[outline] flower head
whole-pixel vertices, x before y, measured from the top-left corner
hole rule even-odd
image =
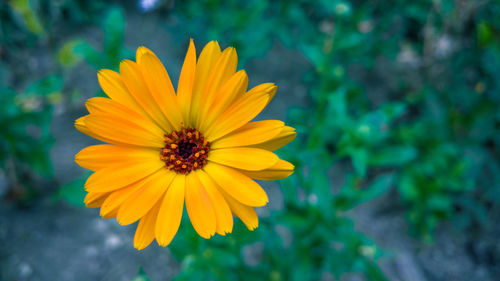
[[[296,134],[294,129],[277,120],[250,121],[261,112],[274,96],[277,88],[273,83],[264,83],[247,91],[248,77],[244,70],[236,71],[237,57],[235,49],[231,47],[221,51],[217,42],[213,41],[206,45],[197,60],[194,43],[191,39],[176,92],[166,70],[156,55],[145,47],[138,48],[135,62],[126,59],[120,63],[120,73],[109,70],[101,70],[98,74],[99,83],[109,98],[97,97],[89,99],[86,104],[89,114],[76,120],[75,125],[78,130],[107,144],[89,146],[78,153],[75,160],[80,166],[94,171],[85,184],[87,195],[84,201],[88,207],[99,207],[102,218],[116,218],[120,224],[126,225],[139,221],[133,243],[137,249],[145,249],[155,238],[161,246],[169,245],[179,227],[185,202],[188,215],[194,228],[201,237],[209,238],[216,233],[223,235],[232,231],[233,223],[233,214],[240,218],[251,231],[258,226],[258,220],[254,207],[263,206],[269,201],[265,192],[255,180],[279,180],[293,173],[294,166],[272,152],[293,140]]]

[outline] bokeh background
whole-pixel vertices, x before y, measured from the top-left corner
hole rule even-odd
[[[116,1],[54,0],[14,0],[0,2],[0,280],[305,280],[390,280],[413,281],[453,280],[499,280],[500,272],[500,109],[500,1],[432,0],[405,1],[313,0],[186,1],[164,0]],[[258,209],[261,227],[250,233],[238,219],[232,234],[207,240],[196,235],[185,214],[179,233],[167,249],[154,244],[139,253],[133,247],[134,226],[121,227],[113,220],[102,220],[97,210],[83,207],[83,183],[90,173],[74,164],[74,155],[83,147],[97,142],[73,129],[73,120],[85,114],[84,100],[102,94],[95,74],[101,68],[117,69],[121,59],[133,57],[137,46],[145,45],[157,53],[176,82],[190,37],[194,39],[199,51],[209,40],[218,40],[222,47],[235,46],[239,56],[239,69],[246,68],[252,85],[274,81],[279,87],[277,95],[259,119],[282,119],[299,131],[296,140],[277,153],[297,166],[295,174],[281,182],[262,183],[270,196],[270,205]]]

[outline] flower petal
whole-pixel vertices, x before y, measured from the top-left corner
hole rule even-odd
[[[123,82],[133,97],[155,123],[166,132],[172,131],[173,127],[163,113],[154,99],[145,82],[139,66],[135,62],[128,60],[123,60],[120,64],[120,73]]]
[[[211,148],[214,149],[232,147],[248,146],[264,142],[274,138],[283,130],[284,124],[282,121],[274,120],[266,120],[262,121],[258,121],[245,124],[245,125],[229,134],[211,143]]]
[[[207,80],[212,70],[213,66],[219,57],[221,53],[220,47],[216,41],[211,41],[205,46],[200,54],[196,67],[196,71],[195,80],[193,88],[189,118],[189,120],[186,120],[189,126],[194,126],[197,119],[197,115],[200,109],[204,94],[204,92]]]
[[[274,138],[262,143],[256,144],[251,146],[253,147],[265,149],[270,151],[274,151],[284,146],[289,143],[296,137],[296,133],[294,128],[288,126],[284,126],[283,130],[276,136]]]
[[[103,203],[110,194],[109,192],[88,192],[84,199],[84,203],[86,207],[95,208],[101,207]]]
[[[103,219],[108,219],[115,218],[117,215],[119,208],[120,207],[117,207],[111,211],[107,214],[102,216]]]
[[[139,250],[141,250],[145,248],[151,244],[155,237],[155,230],[156,222],[159,211],[161,205],[161,201],[158,201],[154,207],[143,217],[141,219],[137,227],[136,232],[134,238],[134,247]]]
[[[209,175],[202,170],[197,170],[192,173],[198,178],[205,189],[209,197],[215,212],[216,220],[216,232],[221,235],[232,232],[233,224],[233,219],[231,211],[226,201],[223,196],[218,189],[217,184],[211,179]]]
[[[159,245],[166,246],[170,243],[177,232],[181,222],[184,200],[186,176],[182,175],[177,175],[172,182],[163,199],[157,219],[157,222],[155,228],[155,235]]]
[[[92,136],[100,140],[110,142],[119,145],[133,145],[137,146],[162,148],[164,146],[163,133],[162,131],[152,127],[146,128],[142,127],[131,120],[114,117],[110,115],[100,114],[92,114],[85,117],[84,122],[85,126],[92,132]]]
[[[176,173],[166,169],[161,169],[144,180],[144,182],[141,188],[136,191],[121,205],[117,218],[118,222],[123,225],[127,225],[135,222],[145,215],[156,203],[164,194],[168,188],[176,174]]]
[[[90,192],[107,192],[119,189],[140,180],[164,167],[166,165],[159,158],[154,161],[150,161],[150,160],[142,162],[134,163],[118,166],[113,166],[96,171],[89,177],[85,185],[85,189]]]
[[[100,140],[104,142],[110,143],[114,142],[112,140],[107,138],[104,136],[100,136],[92,132],[87,126],[85,122],[85,121],[89,115],[78,118],[77,121],[76,119],[74,125],[77,130],[93,138]]]
[[[258,115],[265,107],[275,94],[277,87],[271,83],[267,83],[267,86],[258,86],[246,93],[232,104],[210,127],[205,134],[209,141],[214,141],[224,136],[241,127]]]
[[[247,89],[248,85],[248,76],[244,70],[240,70],[233,75],[229,80],[224,83],[220,89],[219,89],[215,99],[210,106],[209,114],[205,114],[204,118],[202,119],[199,127],[200,131],[204,132],[235,100],[243,95]]]
[[[215,234],[216,226],[216,218],[213,206],[207,193],[198,178],[192,174],[186,175],[186,188],[185,192],[186,208],[193,227],[200,236],[207,239]]]
[[[143,186],[144,182],[143,180],[139,180],[125,187],[119,189],[112,192],[103,203],[100,210],[100,214],[103,218],[107,218],[116,217],[118,211],[123,203],[133,194]]]
[[[233,148],[227,148],[212,150],[210,152],[207,159],[214,162],[239,169],[255,171],[262,170],[266,169],[274,165],[279,159],[277,155],[273,153],[263,149],[250,148],[244,147],[235,147]]]
[[[136,53],[136,62],[137,64],[141,64],[143,56],[147,54],[151,55],[157,58],[158,59],[157,57],[151,50],[144,46],[141,46],[137,48]]]
[[[206,85],[203,91],[203,98],[199,108],[195,125],[199,129],[201,122],[205,119],[207,114],[211,113],[212,108],[212,104],[216,98],[219,90],[222,85],[235,73],[237,65],[237,55],[235,50],[233,47],[229,47],[224,50],[215,63],[207,79]]]
[[[139,64],[139,66],[143,74],[144,79],[151,95],[163,114],[163,116],[166,116],[169,122],[175,130],[180,129],[183,118],[176,98],[174,89],[169,76],[165,68],[159,59],[151,52],[142,55]]]
[[[240,218],[250,231],[252,231],[256,228],[258,227],[258,217],[256,213],[254,208],[243,204],[239,202],[226,193],[223,193],[224,197],[226,200],[231,209],[232,213],[233,213],[238,217]]]
[[[191,38],[189,45],[180,75],[177,88],[177,97],[178,103],[181,109],[185,124],[188,124],[189,115],[194,84],[196,71],[196,53],[195,46]]]
[[[251,178],[259,180],[278,180],[283,179],[291,175],[294,171],[294,165],[280,158],[276,164],[264,170],[258,171],[239,170],[242,174],[246,175]]]
[[[101,87],[104,92],[113,100],[129,108],[134,111],[139,113],[147,117],[147,115],[142,107],[138,104],[130,93],[125,85],[122,80],[121,76],[117,72],[107,69],[103,69],[98,72],[98,80]]]
[[[125,115],[129,120],[133,120],[134,123],[143,128],[152,128],[151,131],[158,132],[162,132],[161,128],[160,128],[150,119],[146,116],[142,114],[138,113],[123,105],[118,102],[108,98],[99,97],[95,97],[90,99],[86,102],[86,106],[89,112],[89,113],[101,115],[102,114],[111,116],[119,118],[123,118]]]
[[[264,206],[268,201],[267,195],[260,185],[248,177],[233,169],[210,161],[203,169],[222,189],[234,198],[246,205],[253,206]]]
[[[158,150],[151,149],[147,148],[103,144],[97,145],[89,146],[81,150],[75,157],[75,162],[82,167],[95,171],[104,168],[129,162],[132,163],[145,161],[149,159],[154,159],[159,156]]]

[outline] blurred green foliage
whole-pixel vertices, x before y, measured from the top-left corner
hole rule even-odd
[[[60,76],[50,75],[30,85],[24,93],[19,94],[9,88],[0,88],[0,166],[5,172],[8,180],[12,186],[13,194],[10,194],[22,203],[33,199],[35,191],[31,185],[31,179],[34,171],[47,178],[53,174],[49,153],[53,140],[50,130],[50,124],[52,117],[52,104],[58,101],[61,95],[62,81]]]
[[[500,164],[498,150],[500,143],[500,81],[500,3],[496,1],[454,1],[450,0],[392,1],[319,0],[273,1],[202,0],[198,1],[161,1],[151,13],[178,19],[188,32],[174,32],[174,38],[184,43],[191,33],[197,42],[213,40],[236,47],[242,66],[252,57],[265,55],[276,43],[303,55],[312,64],[302,81],[308,87],[307,107],[287,109],[287,122],[299,132],[297,139],[279,152],[283,158],[292,161],[296,168],[294,175],[280,182],[284,201],[282,210],[262,210],[259,228],[251,233],[238,221],[232,234],[203,241],[190,227],[182,227],[169,249],[183,265],[178,280],[314,280],[340,278],[347,273],[362,274],[366,280],[386,280],[376,263],[384,254],[369,238],[355,230],[353,221],[344,214],[361,204],[377,198],[395,199],[391,204],[404,208],[411,234],[431,243],[436,228],[444,221],[451,221],[462,229],[480,229],[489,223],[489,211],[500,204]],[[125,15],[123,8],[103,1],[38,1],[16,0],[0,4],[0,56],[19,44],[31,49],[40,40],[56,40],[60,22],[75,27],[89,24],[98,26],[104,34],[102,46],[95,47],[79,35],[65,35],[58,45],[53,59],[64,69],[63,75],[82,60],[96,69],[106,68],[117,69],[122,59],[134,56],[124,45]],[[56,73],[36,82],[20,95],[8,87],[2,87],[0,107],[0,161],[2,169],[14,175],[11,180],[22,178],[18,166],[29,166],[33,170],[50,175],[49,161],[51,105],[58,100],[63,80]],[[81,205],[83,179],[79,179],[58,190],[57,196],[75,205]],[[332,177],[332,170],[346,171],[341,179]],[[142,269],[135,280],[149,280]]]
[[[207,40],[215,38],[239,47],[238,51],[244,61],[252,51],[257,55],[265,53],[277,39],[285,46],[299,51],[311,61],[314,69],[303,78],[309,86],[311,107],[290,109],[288,122],[302,134],[281,153],[296,165],[296,173],[290,178],[282,181],[282,189],[285,196],[285,216],[270,224],[277,225],[294,215],[293,209],[302,207],[297,215],[307,221],[311,220],[306,214],[316,209],[321,218],[303,229],[326,229],[327,236],[320,235],[319,244],[339,243],[351,246],[358,245],[335,232],[340,228],[335,222],[346,221],[341,212],[386,193],[391,187],[397,190],[401,204],[406,207],[412,233],[430,242],[437,224],[450,218],[463,228],[486,224],[489,206],[498,205],[499,191],[497,178],[498,158],[499,97],[495,78],[499,75],[498,4],[489,1],[473,2],[457,7],[454,1],[392,1],[388,3],[365,1],[227,1],[207,0],[202,3],[189,1],[180,7],[192,28],[207,25]],[[381,86],[376,84],[363,85],[347,75],[360,67],[366,68],[368,75],[380,79],[388,75],[394,85],[386,85],[384,96],[371,96],[367,88]],[[346,165],[345,159],[353,169],[345,177],[346,184],[335,194],[327,171],[332,167]],[[301,279],[318,280],[314,273],[322,272],[318,265],[308,265]],[[357,269],[365,274],[368,280],[376,280],[377,270],[370,270],[371,259]],[[340,256],[350,265],[364,258],[360,250]],[[294,241],[304,241],[296,224],[287,226]],[[322,261],[327,261],[332,249],[316,252]],[[273,266],[286,281],[293,269],[282,270]],[[328,270],[337,276],[352,270],[345,264],[340,271]],[[318,198],[316,204],[297,199],[305,192],[304,198]],[[278,256],[311,256],[300,252],[297,244],[297,252]],[[269,245],[264,247],[280,253],[280,248]],[[377,66],[382,62],[389,64],[385,69]],[[349,235],[356,235],[352,229],[347,227]],[[276,219],[278,215],[271,215],[270,220]],[[240,14],[249,11],[244,17]],[[302,264],[296,261],[289,264]],[[384,75],[376,74],[382,70]]]
[[[98,70],[103,69],[111,69],[118,70],[120,61],[133,58],[134,54],[124,46],[125,19],[123,10],[117,7],[112,7],[106,14],[103,21],[100,25],[104,33],[104,40],[101,52],[85,41],[80,39],[70,40],[62,46],[57,56],[58,62],[65,67],[69,67],[73,66],[82,59],[93,67]]]
[[[137,277],[136,277],[131,281],[151,281],[146,274],[144,270],[140,267],[138,271],[138,273]]]
[[[499,49],[497,9],[499,4],[488,1],[469,3],[457,7],[454,1],[420,1],[413,3],[398,1],[389,4],[357,1],[252,1],[248,2],[207,0],[202,3],[188,2],[180,8],[188,19],[197,18],[192,27],[199,26],[197,20],[206,23],[209,37],[229,42],[237,46],[254,49],[253,42],[259,42],[259,47],[268,48],[277,38],[284,45],[300,51],[310,60],[315,70],[303,78],[309,86],[311,107],[289,110],[289,122],[303,134],[288,150],[301,157],[295,161],[299,171],[304,168],[312,171],[342,164],[344,159],[350,160],[353,172],[345,177],[373,183],[382,170],[397,178],[392,185],[398,190],[401,201],[408,209],[408,218],[413,227],[412,231],[427,240],[431,240],[433,231],[440,221],[451,218],[485,221],[477,216],[486,212],[463,213],[468,207],[461,205],[469,198],[475,197],[479,189],[489,189],[487,201],[498,203],[498,184],[482,184],[487,177],[479,167],[498,167],[498,148],[499,101],[495,76],[499,74]],[[374,96],[366,88],[379,87],[378,82],[364,86],[347,75],[362,66],[368,74],[379,79],[389,75],[392,85],[386,85],[385,94]],[[244,9],[253,11],[246,17],[237,17]],[[387,68],[379,69],[376,64],[387,63]],[[245,28],[260,31],[245,33]],[[235,14],[233,19],[222,16]],[[376,73],[381,70],[385,71],[384,75]],[[330,189],[325,195],[333,195]],[[302,177],[300,171],[294,176]]]

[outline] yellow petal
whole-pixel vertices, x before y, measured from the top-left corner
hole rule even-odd
[[[155,161],[150,160],[142,162],[134,163],[118,166],[114,166],[98,170],[89,177],[85,185],[85,189],[90,192],[109,192],[126,186],[144,178],[152,174],[160,169],[165,169],[165,164],[159,158]]]
[[[107,192],[88,192],[84,199],[85,206],[92,208],[96,208],[100,207],[109,195],[111,193]]]
[[[211,115],[212,105],[217,96],[216,95],[223,84],[235,73],[237,65],[237,55],[235,50],[232,46],[224,50],[215,63],[209,76],[208,76],[205,88],[203,91],[203,99],[198,112],[195,127],[199,128],[201,123],[209,112]]]
[[[221,149],[211,150],[208,156],[208,160],[221,164],[239,169],[255,171],[262,170],[266,169],[274,165],[279,159],[277,155],[273,153],[263,149],[250,148],[244,147],[236,147],[232,148],[225,148]]]
[[[163,114],[163,116],[166,116],[169,122],[175,130],[179,130],[183,121],[183,118],[176,98],[174,89],[169,76],[165,68],[159,59],[153,53],[146,53],[141,56],[141,60],[139,66],[143,74],[144,79],[151,95]]]
[[[147,117],[147,115],[144,111],[142,107],[137,103],[126,87],[122,80],[121,76],[117,72],[107,69],[103,69],[98,72],[98,80],[101,87],[104,92],[113,100],[129,108],[134,111],[139,113]]]
[[[261,90],[251,90],[233,103],[210,127],[205,134],[208,140],[212,142],[224,136],[241,127],[251,120],[261,112],[268,103],[269,101],[274,95],[276,91],[276,86],[270,84],[266,87],[262,87],[256,86]]]
[[[155,123],[166,132],[170,132],[173,128],[163,113],[154,99],[145,82],[139,66],[135,62],[128,60],[123,60],[120,64],[120,73],[123,82],[133,97]]]
[[[134,123],[144,128],[155,128],[151,130],[153,130],[156,132],[162,132],[160,128],[150,119],[142,114],[138,113],[123,105],[111,99],[100,97],[95,97],[90,99],[86,102],[86,106],[90,114],[99,114],[109,115],[114,117],[121,118],[125,117],[130,120],[133,120]]]
[[[119,208],[119,206],[117,207],[110,212],[105,215],[102,216],[103,219],[108,219],[115,218],[117,215]]]
[[[155,237],[155,227],[158,214],[161,205],[161,201],[158,201],[154,207],[143,217],[141,219],[137,227],[136,232],[134,238],[134,247],[139,250],[141,250],[145,248],[151,244]]]
[[[143,55],[148,54],[153,56],[157,58],[157,57],[151,50],[144,46],[140,46],[136,51],[136,60],[137,64],[141,64]]]
[[[248,177],[233,169],[210,161],[203,169],[221,188],[223,190],[237,200],[246,205],[253,206],[264,206],[268,201],[267,195],[260,185]]]
[[[176,173],[166,169],[161,169],[142,181],[145,181],[140,189],[134,192],[121,206],[117,216],[118,222],[123,225],[127,225],[135,222],[145,215],[156,203],[162,197],[172,181]]]
[[[114,142],[112,140],[107,138],[103,136],[100,136],[96,134],[91,131],[90,130],[85,123],[85,121],[88,116],[89,115],[85,116],[84,116],[77,119],[74,124],[76,129],[81,132],[93,138],[100,140],[104,142],[110,143]]]
[[[193,172],[194,175],[197,176],[200,181],[205,189],[209,197],[215,212],[216,220],[216,232],[221,235],[232,232],[233,224],[233,219],[231,211],[226,201],[223,196],[220,192],[215,182],[202,170],[198,170]]]
[[[197,115],[200,109],[200,106],[203,100],[206,83],[209,76],[212,70],[213,66],[219,57],[221,53],[220,47],[216,41],[211,41],[204,47],[199,57],[196,67],[196,71],[195,80],[193,88],[189,118],[187,121],[189,126],[194,126],[197,119]]]
[[[245,125],[229,134],[211,143],[211,148],[214,149],[232,147],[248,146],[264,142],[274,138],[283,130],[284,124],[282,121],[274,120],[266,120],[262,121],[258,121],[245,124]]]
[[[258,227],[258,217],[253,207],[248,206],[241,203],[236,200],[226,193],[223,192],[224,197],[229,205],[232,212],[233,213],[242,220],[249,230],[253,231],[254,229]]]
[[[180,75],[178,83],[177,92],[177,98],[181,110],[186,125],[188,120],[188,115],[190,111],[191,102],[194,83],[195,79],[196,69],[196,52],[194,44],[192,39],[190,39],[189,47],[186,55]]]
[[[252,147],[260,148],[272,151],[276,150],[284,146],[289,143],[296,137],[296,133],[294,128],[287,126],[285,126],[281,132],[276,136],[274,138],[262,143],[252,145]]]
[[[159,157],[159,151],[153,149],[128,146],[122,146],[102,144],[103,145],[95,145],[87,147],[80,151],[75,157],[75,162],[82,167],[95,171],[104,168],[123,163],[141,162],[146,161],[149,159],[155,159]]]
[[[192,224],[197,233],[202,237],[207,239],[215,234],[216,226],[216,218],[213,206],[207,193],[198,178],[192,174],[186,176],[185,198],[187,211]]]
[[[145,181],[139,180],[125,187],[119,189],[112,192],[103,203],[100,210],[100,215],[104,218],[108,218],[115,217],[119,209],[124,202],[133,194],[143,186],[144,182]]]
[[[164,147],[163,132],[155,127],[144,128],[130,120],[123,118],[119,118],[106,114],[92,114],[85,117],[84,122],[85,125],[97,139],[119,145],[132,145],[146,147],[153,147],[160,148]]]
[[[294,165],[284,160],[280,159],[275,165],[274,165],[264,170],[256,171],[238,170],[242,173],[246,175],[251,178],[259,180],[278,180],[283,179],[291,175],[294,171]]]
[[[247,89],[248,85],[248,76],[244,70],[240,70],[233,75],[220,89],[210,107],[209,113],[205,115],[200,124],[200,131],[205,132],[208,127],[232,104],[235,100],[243,95]]]
[[[186,176],[177,174],[164,196],[157,219],[157,222],[155,228],[155,236],[160,246],[166,246],[170,243],[177,232],[181,221],[183,211]]]

